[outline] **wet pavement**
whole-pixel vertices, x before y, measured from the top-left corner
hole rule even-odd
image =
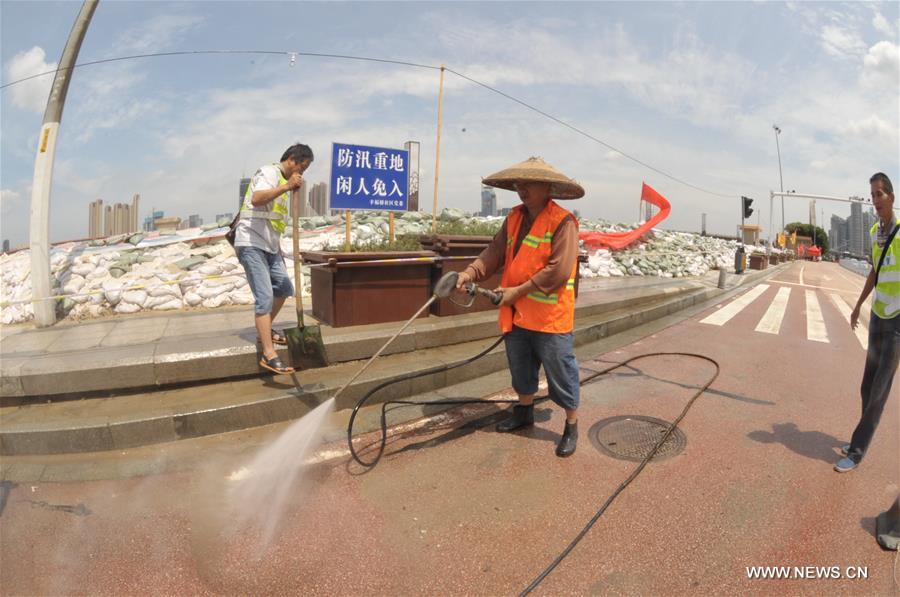
[[[535,428],[512,434],[495,434],[493,426],[504,406],[486,405],[456,409],[455,414],[393,429],[382,462],[368,470],[350,461],[341,440],[321,446],[302,478],[292,485],[274,538],[266,545],[257,526],[234,529],[236,511],[263,509],[267,504],[229,503],[229,489],[246,478],[251,457],[291,428],[289,423],[103,456],[121,463],[164,456],[184,462],[184,469],[129,479],[73,482],[4,483],[0,490],[3,593],[12,594],[299,594],[315,595],[518,594],[562,551],[638,464],[612,458],[591,444],[592,428],[607,417],[642,414],[671,422],[716,371],[711,362],[683,355],[642,358],[598,378],[583,388],[578,452],[566,460],[553,455],[565,418],[550,402],[538,406]],[[874,519],[900,492],[900,412],[896,395],[890,400],[868,456],[856,471],[840,475],[831,469],[859,414],[858,388],[865,353],[836,308],[821,307],[829,342],[809,341],[803,293],[827,287],[854,299],[863,280],[845,272],[843,277],[824,264],[795,264],[772,279],[760,298],[720,327],[701,322],[720,307],[712,307],[619,348],[580,359],[583,377],[640,354],[685,351],[713,357],[721,369],[710,389],[699,396],[679,426],[688,440],[681,454],[650,464],[620,495],[564,561],[537,587],[536,594],[665,594],[898,595],[897,553],[881,550],[874,538]],[[776,566],[865,568],[868,579],[748,579],[750,566]],[[753,330],[780,286],[793,288],[779,334],[764,334]],[[355,440],[371,452],[376,433]],[[336,429],[345,421],[337,414],[327,423]],[[509,389],[490,398],[510,398]]]

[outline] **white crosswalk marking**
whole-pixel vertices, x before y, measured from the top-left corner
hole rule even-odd
[[[849,324],[852,311],[851,307],[849,306],[841,296],[835,293],[830,293],[829,295],[836,308],[840,311],[845,320]],[[855,334],[863,349],[867,351],[868,345],[868,331],[861,321],[854,331]],[[859,318],[862,319],[862,314]]]
[[[770,286],[766,284],[759,284],[726,306],[705,318],[699,323],[704,323],[712,325],[722,326],[760,296]]]
[[[774,334],[778,334],[783,320],[791,291],[789,287],[781,287],[769,307],[765,314],[758,324],[755,330],[759,332]]]
[[[807,338],[812,341],[828,343],[829,342],[824,321],[818,300],[814,291],[805,290],[806,300],[807,330]]]

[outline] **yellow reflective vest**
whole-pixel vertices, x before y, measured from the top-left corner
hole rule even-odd
[[[900,314],[900,263],[898,259],[900,255],[900,232],[895,236],[890,245],[882,249],[877,245],[878,222],[869,230],[873,240],[872,255],[873,265],[877,267],[882,251],[887,251],[876,281],[872,310],[877,316],[883,319],[891,319]]]
[[[246,191],[243,204],[241,209],[243,217],[267,219],[274,230],[279,234],[283,234],[286,228],[286,223],[289,218],[289,196],[288,192],[283,193],[271,203],[272,207],[271,211],[261,208],[254,208],[248,199],[252,197],[254,190],[252,181]],[[278,164],[272,164],[277,167],[278,175],[278,184],[282,185],[287,183]]]

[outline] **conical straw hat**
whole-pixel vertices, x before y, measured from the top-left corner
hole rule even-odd
[[[539,157],[532,157],[527,160],[500,171],[482,179],[484,185],[515,191],[515,183],[519,181],[526,182],[547,182],[551,184],[550,197],[558,199],[577,199],[583,197],[585,192],[581,185],[569,178]]]

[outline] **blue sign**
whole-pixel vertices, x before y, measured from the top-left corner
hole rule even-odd
[[[408,207],[408,150],[333,143],[330,194],[330,209],[382,210],[406,211]]]

